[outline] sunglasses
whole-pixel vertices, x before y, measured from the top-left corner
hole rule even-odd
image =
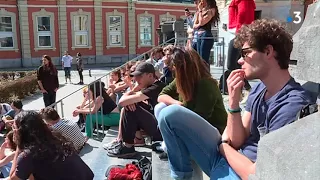
[[[246,58],[248,54],[249,53],[250,53],[252,48],[250,47],[246,48],[241,49],[241,56],[242,58]]]

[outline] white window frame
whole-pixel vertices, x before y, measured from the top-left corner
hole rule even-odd
[[[0,47],[0,51],[13,51],[18,52],[18,43],[16,42],[17,40],[16,23],[16,14],[12,12],[7,11],[3,8],[1,8],[0,11],[0,17],[9,17],[11,18],[12,30],[11,32],[0,32],[0,37],[12,37],[12,41],[13,45],[12,47],[1,47],[1,44]]]
[[[88,23],[88,19],[88,16],[84,15],[77,15],[75,16],[74,17],[74,27],[73,32],[74,30],[74,36],[75,36],[74,38],[75,42],[74,40],[75,47],[85,47],[89,46],[89,33],[88,24],[87,25],[86,29],[88,30],[76,30],[75,28],[77,27],[76,23],[77,21],[75,20],[83,17],[87,18],[86,23]],[[88,43],[84,44],[77,44],[77,39],[76,37],[79,36],[85,36],[86,38],[86,42]],[[81,24],[80,25],[81,27]]]
[[[51,17],[49,16],[37,16],[36,20],[37,22],[37,31],[38,45],[36,45],[40,48],[51,48],[52,46],[52,36],[51,25],[50,26],[50,31],[39,31],[38,27],[39,25],[38,18],[47,17],[48,17],[50,21],[50,25],[51,23]],[[41,46],[40,43],[40,36],[44,36],[42,37],[49,36],[50,38],[50,46]]]
[[[171,15],[168,11],[166,14],[163,14],[159,16],[159,19],[160,23],[167,21],[175,21],[176,20],[176,16],[175,15]]]
[[[144,13],[140,14],[137,15],[138,27],[138,38],[139,44],[138,42],[138,47],[153,47],[155,44],[155,35],[154,37],[155,31],[154,25],[155,23],[155,16],[151,14],[149,14],[146,10]],[[147,44],[142,44],[141,41],[141,24],[140,19],[144,17],[149,18],[151,18],[151,45]]]
[[[56,50],[55,43],[55,29],[54,24],[55,20],[54,17],[54,13],[52,12],[46,11],[43,7],[40,11],[32,13],[33,24],[34,34],[34,49],[35,51],[44,50],[51,50],[55,51]],[[40,18],[41,17],[49,17],[50,21],[50,31],[38,31],[38,18]],[[50,40],[51,46],[40,46],[40,36],[50,36]]]
[[[125,37],[125,29],[126,31],[125,24],[126,20],[125,19],[125,14],[117,11],[117,9],[115,9],[113,10],[115,11],[106,13],[106,21],[107,39],[107,49],[114,47],[120,47],[124,48],[126,47],[125,42],[126,38]],[[111,45],[111,41],[110,37],[113,32],[111,32],[109,27],[110,23],[110,18],[115,16],[116,17],[121,17],[120,28],[120,34],[117,32],[114,33],[117,34],[121,36],[121,43],[120,45],[112,44]]]
[[[70,15],[71,24],[72,34],[72,50],[74,50],[78,48],[87,48],[92,49],[91,34],[91,12],[86,12],[81,9],[77,10],[79,11],[71,12]],[[75,22],[76,18],[80,17],[82,16],[86,16],[87,18],[87,30],[85,31],[77,31],[75,30],[76,24],[75,26],[76,20]],[[86,35],[87,37],[87,45],[77,45],[76,42],[76,36],[78,36],[79,35]]]

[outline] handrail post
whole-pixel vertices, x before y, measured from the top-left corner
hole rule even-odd
[[[102,134],[102,138],[104,135],[104,120],[103,107],[103,103],[101,106],[100,114],[101,114],[100,118],[101,118]],[[99,92],[100,90],[100,96],[102,96],[102,92],[104,89],[102,87],[101,79],[99,79],[99,83],[100,85],[99,88],[100,86]],[[98,122],[98,117],[97,120]]]
[[[63,119],[64,115],[63,107],[64,103],[63,105],[63,100],[60,101],[61,111],[61,116]],[[57,106],[57,105],[56,104],[56,106]]]

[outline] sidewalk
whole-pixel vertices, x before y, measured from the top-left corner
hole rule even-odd
[[[63,106],[64,116],[67,117],[72,117],[72,113],[76,106],[80,104],[82,101],[82,93],[81,89],[86,85],[77,85],[75,84],[79,82],[79,77],[77,71],[72,71],[71,73],[72,79],[72,83],[75,83],[73,84],[65,84],[64,72],[60,69],[58,73],[60,87],[58,91],[57,90],[57,95],[56,100],[58,101],[68,95],[74,92],[76,92],[63,100]],[[41,93],[37,93],[32,96],[26,97],[23,101],[24,106],[22,107],[26,110],[39,110],[43,108],[44,108],[43,98]],[[91,73],[92,77],[89,77],[89,72],[90,71],[86,70],[83,72],[85,84],[88,84],[108,73],[111,69],[109,68],[105,68],[107,69],[101,69],[91,70]],[[58,111],[61,116],[61,105],[59,102],[58,107]],[[103,78],[103,82],[105,82],[105,78]]]

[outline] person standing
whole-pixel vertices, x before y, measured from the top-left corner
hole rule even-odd
[[[46,107],[56,102],[56,93],[59,87],[58,74],[58,72],[55,66],[53,65],[51,57],[47,55],[44,55],[42,59],[43,63],[39,68],[37,72],[37,76],[38,84],[42,93],[43,93],[43,98],[45,106]]]
[[[211,30],[212,25],[216,26],[220,20],[219,15],[218,8],[215,0],[201,0],[197,6],[198,10],[196,13],[193,28],[195,30],[197,30],[198,39],[197,42],[193,43],[192,46],[200,55],[204,61],[208,64],[208,68],[210,63],[209,61],[211,49],[212,49],[214,41],[213,36]]]
[[[243,24],[244,25],[248,25],[252,23],[255,19],[254,15],[255,13],[256,6],[254,1],[252,0],[232,0],[230,4],[228,9],[229,13],[228,27],[224,26],[224,30],[229,32],[234,35],[236,35]],[[226,80],[231,71],[238,69],[241,69],[241,65],[238,64],[238,59],[242,58],[241,57],[241,53],[239,49],[234,47],[234,42],[235,38],[233,38],[229,43],[228,47],[227,66],[228,71],[227,75],[225,78]],[[241,103],[241,104],[245,104],[248,98],[250,90],[251,90],[251,86],[248,81],[245,78],[244,83],[245,81],[243,96]]]
[[[83,69],[83,64],[82,59],[81,55],[82,57],[81,53],[78,52],[77,55],[76,59],[77,65],[77,70],[80,78],[80,82],[77,84],[81,85],[85,84],[83,82],[83,73],[82,75]]]
[[[64,56],[62,58],[62,67],[64,68],[65,74],[65,82],[67,85],[67,79],[69,79],[69,83],[71,84],[71,69],[73,57],[71,56],[70,55],[67,50],[66,52],[65,50]]]

